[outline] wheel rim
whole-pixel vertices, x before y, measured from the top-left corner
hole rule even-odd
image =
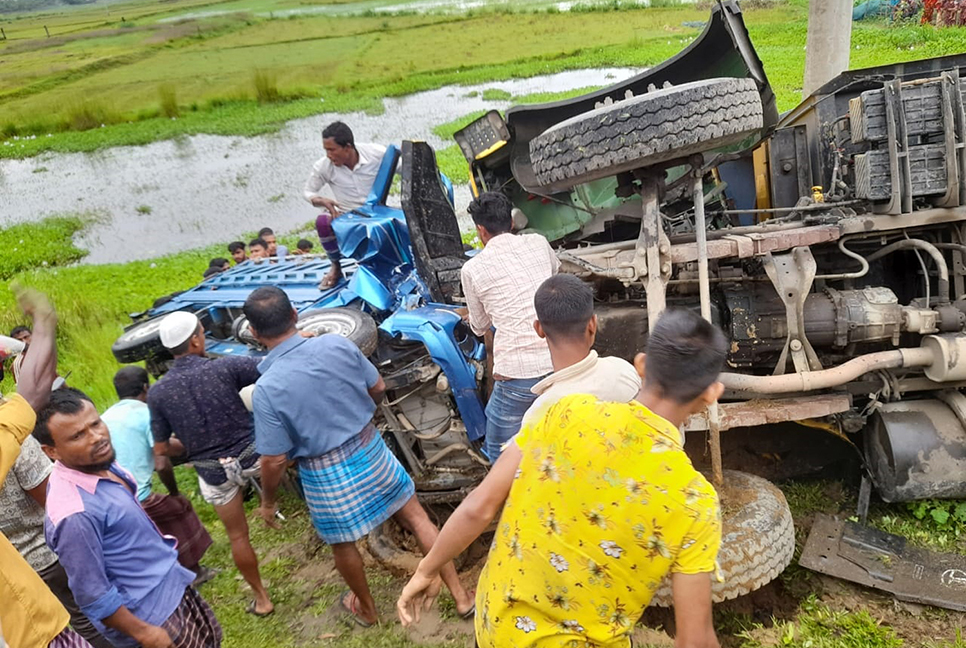
[[[157,334],[160,327],[162,318],[157,319],[138,325],[123,334],[120,339],[124,341],[139,341]]]
[[[355,332],[358,326],[356,319],[345,313],[332,312],[308,316],[300,320],[296,326],[298,330],[314,333],[318,335],[333,333],[348,338]]]

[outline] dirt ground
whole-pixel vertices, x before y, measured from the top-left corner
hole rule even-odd
[[[789,625],[800,621],[804,605],[822,605],[832,611],[850,613],[865,611],[880,625],[889,627],[908,646],[939,645],[956,640],[956,630],[966,627],[966,614],[899,602],[885,594],[808,571],[793,563],[780,578],[752,594],[715,606],[715,623],[722,646],[729,648],[742,646],[809,645],[805,643],[788,644],[787,633]],[[298,541],[282,544],[271,549],[266,559],[282,558],[292,560],[296,565],[287,578],[296,585],[292,599],[299,602],[290,609],[289,624],[298,645],[421,646],[473,646],[473,623],[456,618],[452,601],[444,593],[438,607],[425,614],[417,625],[407,630],[399,629],[394,612],[395,600],[406,581],[405,574],[391,571],[376,561],[361,542],[373,592],[389,635],[381,634],[370,644],[373,631],[355,627],[339,607],[338,600],[345,587],[336,571],[329,551],[307,528]],[[649,607],[633,636],[634,646],[673,647],[673,610]],[[825,510],[838,509],[846,513],[854,498],[852,491],[840,482],[824,482],[818,495],[826,503]],[[799,552],[814,518],[814,512],[795,516]],[[465,584],[476,583],[481,567],[479,562],[461,572]]]

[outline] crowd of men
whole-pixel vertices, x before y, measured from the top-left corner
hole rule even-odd
[[[277,611],[250,538],[243,496],[254,479],[261,486],[257,517],[277,528],[279,488],[289,468],[296,467],[314,530],[331,547],[336,569],[348,587],[337,603],[361,627],[380,621],[356,542],[391,517],[412,534],[425,556],[399,598],[396,611],[403,625],[414,623],[446,584],[460,617],[474,620],[477,644],[483,648],[514,646],[629,646],[631,630],[663,578],[672,578],[678,646],[718,646],[711,622],[711,589],[721,532],[717,495],[684,453],[680,424],[718,398],[727,341],[718,329],[688,310],[669,310],[662,315],[634,363],[594,352],[597,323],[592,285],[558,271],[558,259],[542,235],[514,232],[510,200],[496,191],[477,197],[468,208],[484,246],[462,269],[464,317],[473,331],[487,339],[495,385],[487,403],[484,452],[492,464],[488,474],[439,530],[417,500],[413,480],[384,442],[374,416],[387,388],[377,369],[352,342],[338,335],[304,336],[296,328],[297,314],[284,290],[268,286],[252,291],[243,308],[254,336],[268,351],[265,357],[206,357],[204,327],[193,313],[173,312],[160,321],[160,342],[175,358],[165,376],[152,385],[144,368],[123,366],[113,379],[119,401],[101,414],[82,390],[56,383],[55,312],[43,296],[27,291],[18,295],[23,312],[33,320],[28,351],[18,355],[17,392],[0,402],[0,635],[13,648],[72,647],[217,648],[223,635],[215,614],[195,589],[215,575],[200,562],[213,541],[174,479],[172,460],[191,463],[202,495],[224,526],[235,565],[253,593],[246,611],[261,618]],[[331,222],[364,200],[382,155],[377,145],[356,145],[349,127],[337,122],[322,131],[327,156],[315,164],[304,197],[323,210],[316,222],[319,239],[334,265],[324,284],[343,279]],[[496,536],[474,592],[462,582],[453,562],[499,515]],[[233,261],[289,254],[267,227],[248,245],[229,245]],[[168,494],[152,491],[154,473]],[[318,193],[327,183],[336,199]]]

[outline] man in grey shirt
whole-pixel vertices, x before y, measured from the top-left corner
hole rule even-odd
[[[113,648],[112,644],[99,633],[78,607],[69,589],[67,576],[56,555],[46,544],[44,533],[44,512],[48,477],[52,469],[52,464],[42,450],[38,441],[28,436],[22,446],[21,453],[0,488],[0,530],[48,586],[52,592],[68,611],[72,628],[95,648]]]

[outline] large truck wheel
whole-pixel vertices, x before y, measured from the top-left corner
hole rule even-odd
[[[564,181],[578,184],[736,143],[763,127],[763,108],[756,83],[753,79],[717,78],[658,89],[639,96],[633,96],[576,116],[551,127],[530,141],[531,162],[538,182],[545,185]]]
[[[132,325],[114,343],[111,350],[117,361],[121,363],[132,363],[155,357],[170,357],[169,353],[161,344],[159,332],[160,325],[164,315]]]
[[[777,577],[792,560],[795,548],[795,539],[792,515],[783,493],[772,483],[760,477],[737,471],[725,470],[723,484],[718,490],[722,514],[722,542],[717,561],[724,581],[712,583],[712,598],[715,603],[730,600],[757,590]],[[651,602],[651,606],[672,607],[671,580],[665,579],[656,592]]]
[[[341,308],[329,308],[306,312],[300,315],[297,324],[299,330],[312,332],[318,335],[333,333],[340,335],[355,343],[359,348],[363,355],[369,356],[376,350],[378,343],[378,335],[375,321],[370,315],[357,309],[339,307]]]

